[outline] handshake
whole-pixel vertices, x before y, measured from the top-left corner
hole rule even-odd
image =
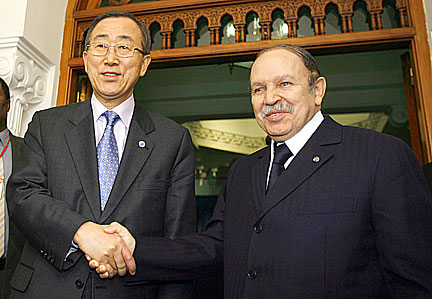
[[[87,260],[91,268],[95,269],[101,278],[112,278],[117,275],[123,276],[128,272],[133,276],[136,272],[136,264],[133,255],[136,243],[135,239],[125,227],[115,221],[109,225],[101,225],[91,222],[85,222],[77,231],[73,240],[85,254]]]

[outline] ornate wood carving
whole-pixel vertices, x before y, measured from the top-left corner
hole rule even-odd
[[[173,24],[177,19],[183,21],[186,35],[186,47],[196,47],[195,36],[198,19],[202,17],[207,18],[210,35],[210,45],[221,44],[219,31],[222,25],[221,20],[225,14],[232,16],[236,32],[235,42],[245,42],[246,15],[251,12],[255,12],[259,17],[261,28],[261,40],[271,40],[272,13],[278,9],[283,12],[288,26],[288,38],[297,37],[298,23],[298,11],[303,6],[309,7],[311,11],[315,35],[325,35],[325,8],[332,3],[338,7],[342,21],[342,33],[353,32],[352,18],[354,3],[358,0],[274,0],[260,1],[254,0],[234,1],[226,0],[224,4],[213,3],[205,1],[205,7],[190,7],[186,5],[178,8],[164,8],[149,10],[141,9],[137,15],[148,27],[155,22],[160,25],[160,31],[163,38],[163,49],[170,49]],[[371,18],[372,30],[382,30],[382,21],[381,16],[383,11],[382,0],[363,0],[367,5]],[[82,22],[78,22],[77,38],[75,44],[74,58],[81,56],[82,38],[85,31],[91,23],[84,19]],[[401,17],[401,23],[403,27],[409,26],[405,0],[396,0],[396,5]],[[109,0],[115,5],[124,5],[130,2],[130,0]],[[126,6],[149,6],[147,2],[126,5]]]

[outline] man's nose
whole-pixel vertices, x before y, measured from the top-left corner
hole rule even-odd
[[[118,63],[118,58],[115,52],[115,51],[114,47],[110,46],[108,49],[107,54],[105,56],[105,63],[109,64],[107,65],[111,65],[117,63]]]
[[[276,89],[272,87],[268,87],[266,90],[265,94],[265,98],[264,101],[266,105],[273,105],[281,99],[279,98],[281,98]]]

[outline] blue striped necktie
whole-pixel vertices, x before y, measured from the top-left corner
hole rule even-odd
[[[114,126],[117,120],[119,120],[119,116],[115,111],[107,110],[103,115],[107,119],[107,124],[102,137],[98,144],[97,148],[98,170],[100,192],[101,210],[103,211],[106,205],[118,171],[119,161],[118,148],[114,133]]]

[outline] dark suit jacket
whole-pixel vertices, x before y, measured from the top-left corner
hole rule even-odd
[[[105,209],[101,213],[100,206],[95,139],[90,101],[36,112],[24,138],[21,160],[16,165],[8,186],[9,209],[13,220],[28,240],[24,247],[23,255],[11,281],[13,298],[81,298],[84,288],[98,298],[155,298],[159,290],[156,284],[128,284],[127,279],[118,277],[108,280],[99,279],[90,269],[81,250],[65,259],[75,233],[84,222],[91,221],[102,224],[107,224],[116,221],[126,226],[134,236],[140,235],[172,237],[189,233],[195,230],[194,169],[194,149],[188,131],[173,121],[147,110],[136,104],[118,174]],[[91,285],[84,286],[90,273],[93,281]],[[141,140],[145,142],[145,147],[140,147]]]
[[[428,163],[423,166],[423,170],[429,187],[432,193],[432,162],[431,162],[429,163]]]
[[[342,126],[327,117],[266,195],[265,185],[270,156],[269,147],[237,161],[232,167],[227,181],[221,193],[205,234],[178,238],[174,241],[161,238],[140,238],[137,254],[139,273],[134,279],[181,279],[207,274],[221,266],[223,256],[225,299],[254,298],[432,298],[432,211],[431,196],[417,160],[410,149],[397,138],[363,129]]]
[[[9,282],[16,267],[18,263],[24,245],[25,239],[16,227],[12,221],[9,221],[9,235],[7,255],[6,265],[5,269],[2,274],[0,288],[1,286],[0,294],[2,295],[1,298],[8,298],[10,287]],[[12,165],[18,161],[20,154],[20,147],[22,142],[22,138],[11,135],[12,162]]]

